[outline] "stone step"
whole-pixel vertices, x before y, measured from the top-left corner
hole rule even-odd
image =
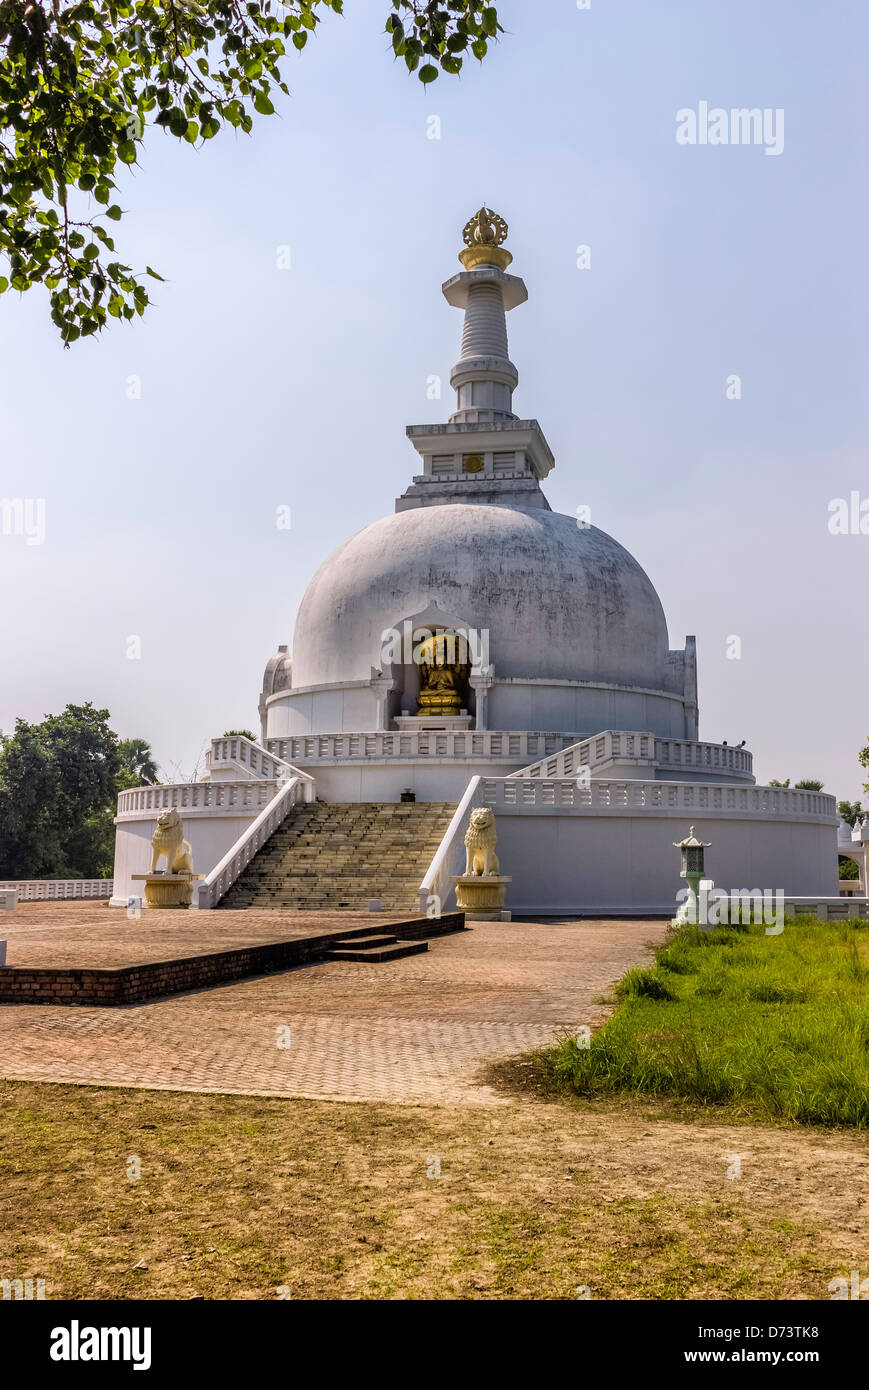
[[[350,943],[337,945],[325,954],[325,960],[338,960],[371,963],[384,963],[413,955],[428,952],[428,944],[425,940],[404,942],[390,946],[355,946]]]
[[[337,941],[333,949],[343,950],[348,949],[379,949],[397,944],[399,938],[394,935],[375,935],[360,937],[354,937],[347,941]]]

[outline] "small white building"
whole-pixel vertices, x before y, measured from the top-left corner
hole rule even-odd
[[[514,415],[511,400],[519,378],[508,352],[506,314],[528,298],[524,281],[510,273],[504,221],[484,208],[465,227],[460,270],[442,286],[447,303],[464,311],[460,358],[450,374],[457,407],[445,422],[409,426],[407,434],[421,461],[393,513],[364,527],[326,559],[311,580],[297,614],[291,654],[286,644],[267,662],[259,702],[260,742],[215,738],[204,782],[123,792],[119,800],[114,902],[126,901],[132,874],[147,867],[147,846],[159,808],[180,808],[200,871],[210,871],[201,905],[214,905],[270,829],[283,821],[299,798],[339,802],[390,802],[411,791],[418,801],[457,803],[457,816],[422,889],[445,888],[472,806],[490,804],[497,816],[500,859],[513,877],[509,905],[514,912],[672,913],[679,882],[673,844],[692,820],[712,844],[708,865],[720,887],[783,889],[789,897],[838,895],[836,800],[825,793],[756,786],[750,751],[699,739],[695,638],[671,648],[663,607],[650,578],[619,542],[579,517],[553,513],[541,485],[556,464],[540,424]]]

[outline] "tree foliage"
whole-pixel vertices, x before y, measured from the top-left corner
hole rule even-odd
[[[861,766],[865,768],[869,768],[869,739],[867,739],[867,743],[858,755],[858,759]],[[863,784],[864,791],[869,792],[869,782]]]
[[[857,820],[862,818],[863,812],[860,801],[851,802],[847,800],[840,800],[838,803],[838,811],[840,818],[853,828]]]
[[[321,9],[342,12],[342,0],[119,0],[0,0],[0,271],[0,293],[43,285],[49,291],[51,315],[66,344],[99,331],[110,318],[130,320],[150,303],[144,277],[163,278],[149,267],[137,272],[117,252],[112,227],[124,217],[117,178],[125,166],[135,166],[147,127],[158,126],[180,141],[197,147],[227,126],[250,133],[256,116],[273,114],[275,89],[289,93],[279,66],[289,47],[301,52],[316,29]],[[385,25],[394,53],[426,85],[443,72],[458,75],[468,52],[481,61],[500,29],[496,7],[474,0],[392,0]]]
[[[808,778],[803,778],[793,784],[794,789],[820,791],[823,789],[824,783],[820,780]],[[789,788],[791,785],[790,777],[782,781],[775,779],[770,779],[769,785],[773,787]]]
[[[148,742],[140,738],[133,738],[118,741],[118,750],[121,766],[119,777],[123,784],[119,789],[144,785],[155,785],[158,781],[158,770],[153,760],[152,751]]]
[[[87,703],[80,706],[69,704],[60,715],[49,715],[38,725],[19,718],[13,734],[0,737],[0,878],[106,877],[112,873],[116,800],[119,791],[157,778],[149,744],[144,739],[119,740],[109,726],[109,712]]]

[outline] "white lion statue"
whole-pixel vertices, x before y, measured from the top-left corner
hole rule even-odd
[[[183,836],[183,822],[176,807],[160,812],[152,839],[152,856],[150,874],[154,874],[161,856],[166,855],[166,873],[193,873],[193,862],[191,845]]]
[[[499,862],[495,852],[497,836],[494,813],[488,808],[478,808],[471,811],[468,831],[465,836],[466,859],[465,876],[494,876],[499,874]]]

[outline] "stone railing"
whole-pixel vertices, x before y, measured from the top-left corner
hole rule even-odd
[[[161,810],[176,808],[184,815],[242,815],[258,811],[269,804],[275,796],[279,782],[248,779],[233,781],[192,782],[133,788],[119,794],[117,820],[138,819],[157,816]]]
[[[315,785],[312,778],[304,774],[299,774],[284,782],[269,804],[243,833],[223,858],[199,884],[197,905],[201,909],[213,909],[244,870],[255,855],[282,823],[297,803],[314,799]]]
[[[530,779],[576,777],[586,766],[590,771],[612,762],[616,758],[622,761],[634,761],[653,766],[655,754],[655,737],[649,733],[622,731],[603,731],[598,735],[582,740],[511,775],[512,778]]]
[[[681,770],[714,772],[745,778],[753,777],[753,755],[745,749],[728,745],[686,740],[666,739],[658,737],[655,741],[655,760],[658,766],[666,770]]]
[[[444,909],[447,898],[453,886],[450,882],[451,875],[462,871],[464,861],[464,836],[471,810],[486,803],[482,798],[482,778],[478,775],[472,777],[419,888],[419,911],[426,914],[429,910],[433,899],[439,916]]]
[[[0,882],[0,890],[15,889],[18,902],[69,900],[95,900],[112,897],[113,879],[57,879],[55,880],[25,880]]]
[[[506,762],[521,762],[550,755],[576,742],[576,734],[541,731],[456,731],[416,730],[351,733],[329,733],[269,739],[266,746],[271,754],[290,763],[303,766],[318,762],[344,762],[358,760],[383,761],[408,759],[499,760]]]
[[[607,730],[562,749],[512,774],[513,778],[529,779],[577,777],[585,767],[591,776],[596,771],[614,763],[632,763],[639,767],[660,767],[667,771],[686,770],[727,775],[739,779],[749,779],[752,775],[753,756],[743,749],[711,743],[659,738],[647,732]]]
[[[210,775],[215,770],[222,767],[232,768],[252,778],[274,781],[284,781],[286,774],[281,772],[286,766],[285,761],[244,736],[212,738],[211,748],[206,754],[206,767]]]
[[[838,822],[835,796],[824,793],[781,788],[637,780],[596,780],[584,785],[575,779],[485,778],[480,783],[481,804],[490,806],[495,812],[518,813],[654,814],[672,812],[686,815],[759,818]]]
[[[843,920],[851,918],[869,919],[869,899],[864,894],[851,897],[795,897],[784,895],[784,908],[786,918],[812,917],[822,921],[831,920]]]

